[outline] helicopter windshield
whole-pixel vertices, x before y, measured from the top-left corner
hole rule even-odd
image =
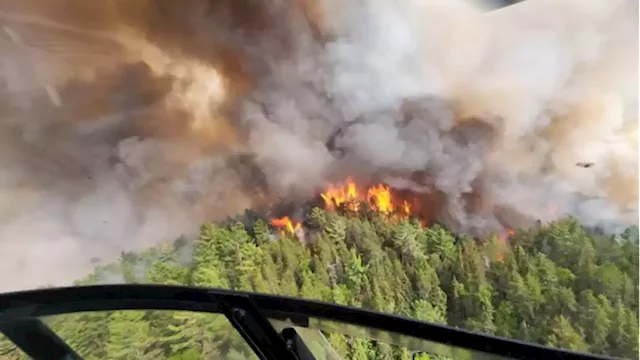
[[[36,359],[62,359],[120,358],[124,356],[183,358],[199,357],[229,359],[322,359],[367,358],[375,347],[377,354],[386,353],[393,358],[446,359],[524,359],[547,358],[570,359],[599,359],[604,357],[550,348],[385,314],[313,301],[223,290],[169,286],[131,285],[112,285],[37,290],[0,295],[0,330],[5,336],[0,343],[4,358],[11,359],[27,356]]]

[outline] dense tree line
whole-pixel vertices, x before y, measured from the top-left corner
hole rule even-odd
[[[495,237],[481,243],[469,237],[455,235],[437,225],[424,229],[419,222],[411,220],[390,220],[376,213],[342,214],[315,209],[311,212],[308,231],[301,239],[292,233],[274,231],[266,222],[258,220],[250,228],[239,222],[228,225],[204,224],[196,242],[180,239],[138,254],[124,253],[118,263],[100,267],[77,284],[93,284],[120,277],[129,283],[181,284],[243,290],[301,297],[372,309],[551,346],[629,358],[638,358],[638,228],[613,236],[590,232],[571,217],[530,230],[518,230],[505,242]],[[224,317],[218,315],[171,312],[118,311],[109,313],[85,313],[53,317],[46,321],[86,359],[171,359],[252,358],[250,350]],[[411,359],[412,353],[406,349],[379,342],[332,333],[326,336],[338,353],[350,359]],[[21,356],[6,340],[0,343],[0,359],[16,359]]]

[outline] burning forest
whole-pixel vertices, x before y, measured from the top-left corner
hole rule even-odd
[[[224,220],[248,209],[284,232],[304,231],[305,216],[313,205],[336,211],[372,211],[391,218],[412,218],[426,226],[437,222],[456,233],[482,238],[569,216],[612,233],[638,221],[637,75],[638,39],[637,0],[562,1],[530,0],[495,10],[485,1],[442,0],[404,1],[364,0],[346,3],[329,0],[246,1],[242,0],[117,0],[97,2],[74,0],[0,1],[0,168],[0,271],[25,275],[0,283],[0,287],[31,286],[30,281],[72,279],[92,266],[88,259],[138,250],[168,239],[196,233],[201,223]]]
[[[303,203],[296,203],[282,199],[259,211],[255,209],[247,209],[243,214],[235,215],[222,223],[229,225],[238,222],[242,223],[247,231],[252,235],[256,221],[261,220],[269,224],[273,234],[287,235],[294,236],[304,243],[309,241],[307,234],[314,231],[316,226],[310,222],[311,212],[315,206],[331,213],[337,212],[343,215],[367,218],[377,218],[394,223],[405,220],[410,222],[414,222],[424,229],[439,222],[433,209],[424,209],[425,199],[421,194],[410,191],[394,189],[382,183],[366,186],[356,183],[352,178],[348,178],[343,182],[330,184],[315,197]],[[491,236],[495,236],[500,243],[507,244],[510,236],[515,235],[515,230],[508,228],[502,228],[493,233],[487,232],[475,237],[479,243],[486,243]],[[426,207],[430,204],[428,200]]]
[[[381,215],[390,220],[417,219],[426,227],[426,221],[412,205],[417,203],[416,199],[404,199],[387,186],[383,184],[379,184],[366,188],[359,187],[352,179],[347,179],[344,183],[331,185],[319,195],[317,199],[306,204],[302,208],[307,209],[315,205],[320,206],[329,211],[338,211],[356,214],[369,211]],[[302,213],[302,219],[298,219],[300,214],[277,217],[269,220],[270,224],[278,230],[298,234],[303,231],[303,225],[308,214]],[[271,213],[279,211],[277,205]]]

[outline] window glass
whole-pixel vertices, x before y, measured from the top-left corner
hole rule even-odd
[[[84,359],[144,359],[155,360],[164,359],[179,360],[220,359],[225,360],[258,359],[253,351],[224,315],[218,314],[181,311],[149,311],[127,310],[108,312],[90,312],[60,315],[48,317],[42,320],[48,325]]]
[[[370,358],[375,359],[436,359],[440,360],[451,359],[481,359],[488,360],[505,359],[498,356],[460,348],[396,333],[377,329],[364,327],[340,322],[321,319],[311,318],[308,327],[294,326],[291,322],[276,320],[271,320],[272,324],[279,332],[284,328],[293,327],[317,359],[332,360],[341,358],[352,359]]]
[[[20,350],[14,343],[10,341],[7,337],[0,333],[0,360],[16,360],[29,359],[29,357]]]

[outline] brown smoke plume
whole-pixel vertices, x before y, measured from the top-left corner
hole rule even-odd
[[[487,3],[456,0],[350,0],[115,0],[96,2],[77,0],[1,0],[0,11],[0,273],[13,274],[0,280],[0,290],[64,283],[90,270],[92,257],[107,259],[194,231],[203,221],[220,219],[250,207],[268,204],[278,197],[303,200],[313,196],[329,182],[348,177],[381,180],[394,187],[423,194],[426,208],[455,231],[476,234],[572,214],[587,224],[602,226],[612,231],[638,221],[638,4],[632,0],[531,0],[489,12]]]

